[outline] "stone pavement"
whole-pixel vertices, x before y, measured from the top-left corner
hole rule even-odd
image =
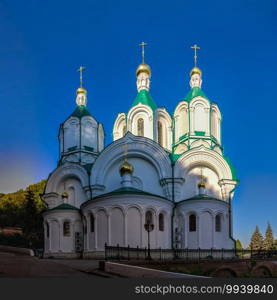
[[[49,277],[57,278],[80,277],[89,277],[93,278],[106,277],[113,277],[97,270],[98,268],[98,261],[94,260],[77,260],[55,259],[38,259],[40,258],[10,253],[0,252],[0,278],[14,278]]]

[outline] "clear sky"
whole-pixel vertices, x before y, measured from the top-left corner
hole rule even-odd
[[[172,113],[176,105],[188,92],[189,72],[193,65],[193,51],[189,47],[195,43],[200,44],[199,65],[203,72],[203,90],[212,101],[217,102],[223,115],[222,134],[225,153],[235,165],[240,183],[234,198],[234,238],[240,238],[245,246],[257,223],[263,234],[269,220],[277,238],[277,200],[275,188],[277,181],[276,137],[277,131],[276,119],[277,101],[275,93],[277,62],[277,1],[259,1],[241,0],[225,1],[177,0],[165,1],[120,1],[95,0],[63,1],[14,1],[2,0],[0,4],[0,93],[1,107],[0,130],[0,192],[11,192],[43,179],[56,167],[58,156],[58,142],[57,137],[59,124],[75,109],[75,91],[79,83],[77,68],[81,65],[85,65],[84,84],[88,91],[88,109],[105,126],[106,144],[112,141],[112,126],[118,112],[127,112],[136,95],[135,70],[140,61],[140,50],[138,44],[142,41],[147,41],[146,60],[152,67],[151,94],[158,106],[164,106]]]

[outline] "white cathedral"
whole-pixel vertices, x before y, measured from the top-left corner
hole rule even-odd
[[[57,168],[49,175],[43,198],[48,208],[43,212],[45,237],[44,256],[51,257],[99,257],[103,252],[106,245],[128,247],[148,247],[148,233],[145,229],[145,224],[151,224],[150,241],[151,248],[226,249],[234,249],[235,242],[232,236],[232,199],[237,182],[234,169],[223,153],[221,133],[221,114],[217,104],[213,102],[206,96],[201,88],[202,82],[202,72],[196,65],[196,44],[195,47],[195,65],[190,73],[190,89],[185,97],[177,105],[172,116],[164,107],[157,107],[150,93],[151,68],[144,61],[144,50],[142,63],[137,67],[136,73],[137,95],[128,113],[119,113],[114,123],[113,132],[113,142],[105,147],[104,140],[105,135],[103,125],[96,120],[87,109],[87,90],[81,85],[77,90],[76,107],[72,114],[59,126],[59,140],[60,158]]]

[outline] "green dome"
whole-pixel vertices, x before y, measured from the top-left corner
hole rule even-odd
[[[152,98],[150,94],[146,89],[139,91],[134,101],[132,106],[135,106],[140,103],[149,106],[154,112],[157,108],[157,106]]]
[[[186,96],[185,99],[185,101],[190,101],[194,98],[200,96],[206,99],[208,99],[207,97],[201,89],[202,88],[197,87],[193,87]]]
[[[76,117],[81,118],[85,116],[91,116],[90,112],[87,110],[86,106],[82,105],[78,106],[77,106],[73,113],[70,115]]]

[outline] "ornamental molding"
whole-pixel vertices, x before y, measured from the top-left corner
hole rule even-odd
[[[115,141],[105,148],[97,158],[92,168],[91,177],[91,184],[97,184],[104,185],[104,180],[107,173],[110,167],[118,161],[122,161],[124,158],[124,145],[128,144],[128,157],[136,157],[141,158],[151,163],[155,168],[157,172],[160,179],[172,176],[171,175],[171,163],[169,158],[167,154],[163,148],[159,144],[148,138],[144,137],[134,136],[132,133],[128,132],[124,137]]]
[[[74,177],[78,179],[81,183],[82,187],[89,185],[89,178],[85,169],[81,166],[77,164],[69,164],[68,162],[68,164],[58,167],[50,176],[48,180],[46,185],[45,194],[53,192],[56,192],[58,186],[62,180],[65,180],[70,177]]]

